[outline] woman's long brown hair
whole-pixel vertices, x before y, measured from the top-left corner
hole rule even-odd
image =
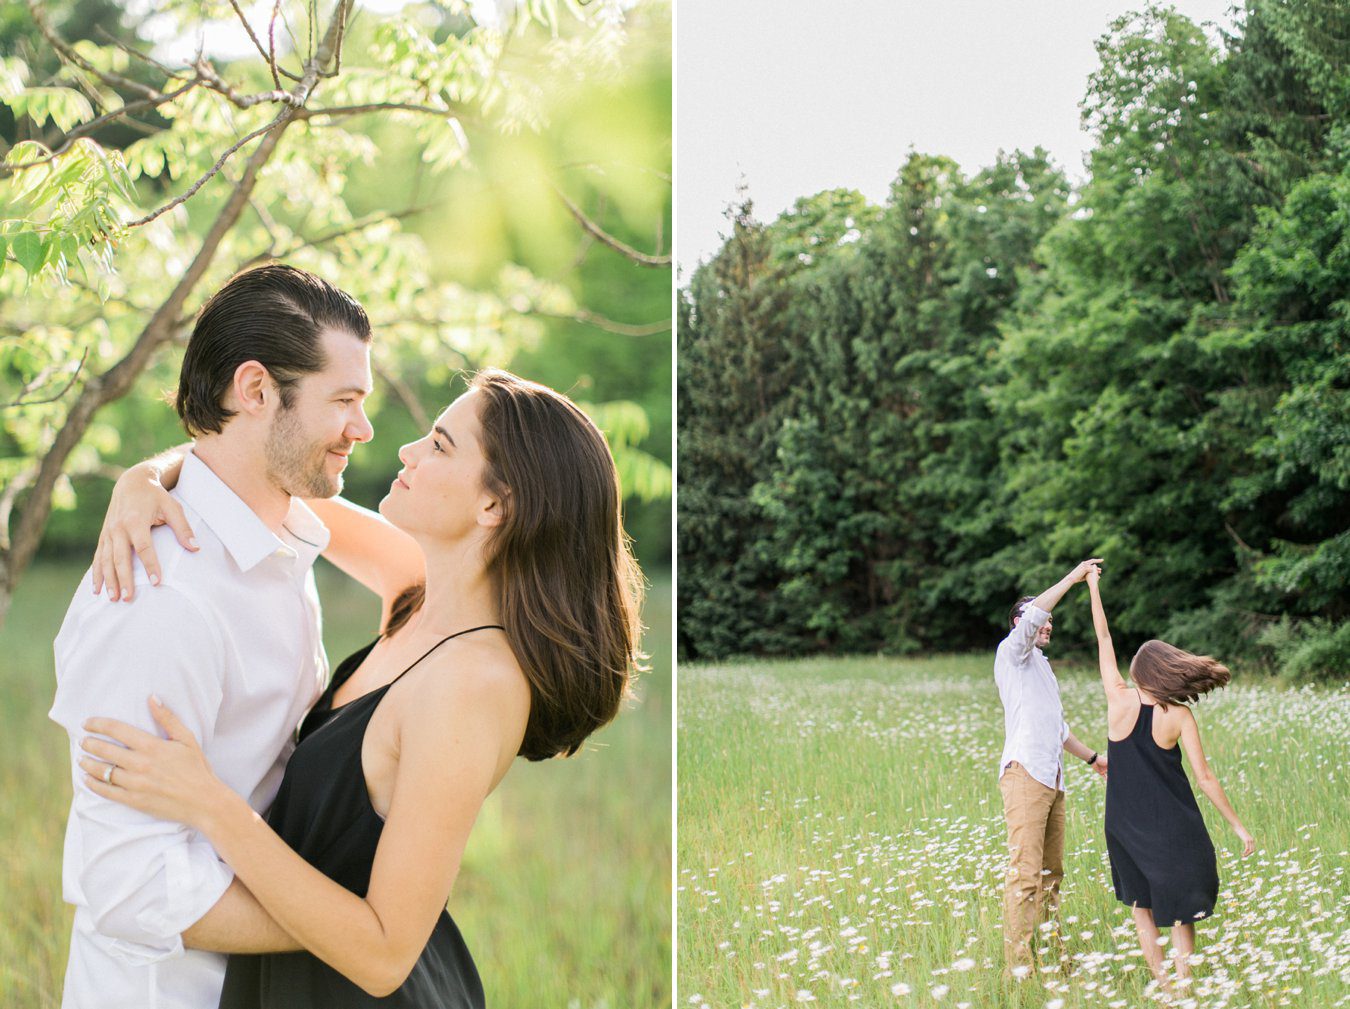
[[[1130,665],[1130,675],[1134,682],[1155,698],[1164,709],[1170,704],[1184,704],[1195,701],[1203,694],[1229,683],[1231,676],[1229,669],[1212,657],[1190,653],[1157,639],[1144,642],[1135,655]]]
[[[532,690],[531,710],[520,754],[532,761],[576,753],[587,736],[616,716],[633,675],[642,668],[639,644],[643,581],[621,521],[621,488],[608,444],[596,425],[566,396],[501,370],[479,371],[469,386],[478,392],[485,488],[501,500],[504,512],[487,545],[489,575],[495,587],[500,615],[512,648]],[[398,630],[422,604],[426,587],[420,584],[404,592],[394,604],[385,634]]]

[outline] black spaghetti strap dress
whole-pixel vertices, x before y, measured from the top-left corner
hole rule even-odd
[[[331,707],[334,693],[362,663],[379,639],[352,654],[335,669],[330,685],[302,723],[297,746],[288,763],[267,822],[305,860],[354,893],[365,897],[383,821],[370,802],[361,761],[361,747],[368,723],[389,687],[446,641],[484,627],[476,627],[443,639],[391,682],[337,708]],[[353,1009],[357,1007],[404,1007],[420,1009],[484,1009],[484,993],[475,965],[454,921],[442,910],[427,944],[404,984],[387,997],[374,997],[309,952],[230,955],[220,1003],[221,1009]]]
[[[1105,832],[1116,897],[1125,904],[1151,910],[1156,926],[1168,927],[1175,923],[1190,924],[1211,915],[1217,901],[1218,881],[1215,851],[1183,766],[1179,744],[1167,750],[1155,743],[1152,732],[1154,705],[1142,704],[1136,722],[1128,738],[1108,741],[1108,772],[1105,803]]]

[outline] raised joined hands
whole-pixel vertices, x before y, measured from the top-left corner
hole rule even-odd
[[[1074,568],[1070,574],[1072,582],[1076,583],[1084,580],[1093,572],[1100,574],[1100,566],[1102,562],[1102,558],[1090,558],[1081,562]]]

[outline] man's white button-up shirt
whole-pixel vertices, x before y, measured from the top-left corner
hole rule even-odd
[[[1022,765],[1034,779],[1050,788],[1062,789],[1062,752],[1069,730],[1064,717],[1057,681],[1044,654],[1034,643],[1038,631],[1051,617],[1046,611],[1028,603],[1020,620],[998,647],[995,662],[995,678],[1004,709],[1005,723],[1005,743],[999,765],[999,777],[1013,760]]]
[[[296,728],[328,676],[312,562],[328,542],[328,531],[304,502],[294,499],[278,536],[201,460],[189,452],[173,495],[182,503],[200,548],[195,554],[181,548],[166,525],[152,532],[162,571],[161,586],[152,586],[138,561],[134,602],[116,603],[93,593],[90,573],[80,584],[55,643],[57,690],[50,716],[70,734],[74,793],[64,846],[63,896],[76,910],[62,1004],[65,1009],[214,1009],[219,1000],[226,957],[184,947],[180,936],[219,900],[234,876],[201,835],[181,825],[162,821],[97,796],[83,785],[78,760],[85,718],[106,715],[157,733],[147,701],[153,692],[195,733],[216,775],[263,813],[274,799]]]

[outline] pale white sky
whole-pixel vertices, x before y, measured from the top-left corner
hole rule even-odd
[[[1092,143],[1079,127],[1079,105],[1097,63],[1094,42],[1118,15],[1144,7],[1143,0],[833,0],[676,0],[675,65],[676,252],[682,286],[698,262],[711,256],[728,226],[723,214],[744,175],[759,218],[770,221],[801,196],[836,187],[856,188],[873,202],[882,202],[909,149],[952,156],[968,174],[993,161],[999,149],[1044,147],[1075,180],[1083,178],[1082,158]],[[1174,7],[1192,19],[1233,27],[1232,0],[1174,0]]]

